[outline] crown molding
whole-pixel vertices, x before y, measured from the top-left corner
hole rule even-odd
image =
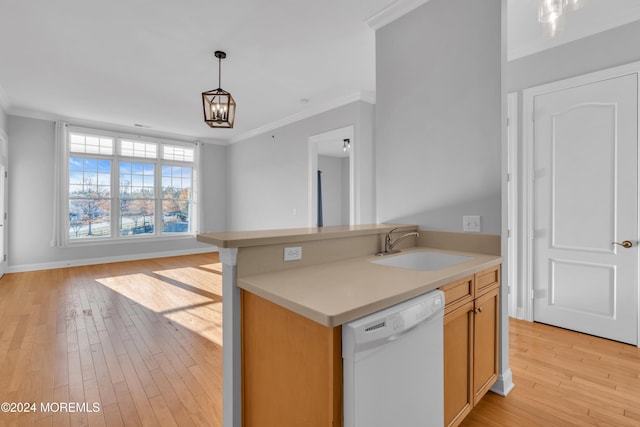
[[[152,137],[171,139],[188,142],[199,141],[204,143],[224,146],[239,142],[299,121],[348,104],[353,102],[360,101],[375,105],[375,92],[369,91],[363,91],[319,104],[292,115],[259,127],[230,139],[219,139],[201,138],[188,135],[182,135],[165,132],[109,123],[99,122],[58,115],[51,113],[14,107],[10,111],[5,111],[15,116],[51,121],[63,120],[74,126],[86,127],[118,132],[125,132]]]
[[[365,23],[374,30],[377,30],[390,23],[420,6],[428,2],[430,0],[397,0],[370,17],[364,20]]]
[[[56,121],[63,121],[67,122],[72,126],[96,129],[113,132],[117,132],[143,136],[154,138],[179,141],[184,142],[199,142],[218,145],[227,145],[224,141],[216,139],[204,138],[196,137],[192,135],[184,135],[152,129],[146,129],[132,126],[101,122],[94,121],[59,115],[47,112],[18,108],[12,108],[9,113],[13,116],[16,116],[35,119],[55,122]]]
[[[233,144],[250,138],[279,128],[322,113],[356,101],[362,101],[371,104],[375,104],[375,93],[371,92],[360,92],[332,100],[317,106],[311,107],[292,115],[276,121],[267,124],[239,135],[229,140],[229,144]]]

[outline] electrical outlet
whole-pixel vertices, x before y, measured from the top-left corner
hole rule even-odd
[[[463,216],[463,231],[468,232],[480,232],[481,230],[481,217],[479,216]]]
[[[284,248],[284,261],[302,260],[302,248],[300,247],[288,247]]]

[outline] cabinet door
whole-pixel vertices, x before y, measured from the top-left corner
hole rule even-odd
[[[473,373],[474,395],[474,405],[479,401],[495,382],[498,376],[499,303],[499,288],[497,287],[475,300],[474,319],[473,318],[474,330],[473,338],[474,344],[474,356]]]
[[[445,293],[445,315],[463,305],[474,299],[474,276],[472,275],[438,288]]]
[[[444,414],[445,426],[457,426],[471,410],[473,406],[473,325],[474,321],[473,300],[448,313],[444,317]]]
[[[328,328],[281,307],[249,292],[242,291],[242,345],[243,427],[282,426],[333,427],[342,425],[342,383],[341,328]]]
[[[496,266],[498,267],[493,267],[475,274],[475,279],[474,283],[475,291],[474,296],[476,298],[482,295],[496,287],[500,286],[500,266]]]

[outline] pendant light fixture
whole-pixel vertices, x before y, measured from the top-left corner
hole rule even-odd
[[[539,0],[538,9],[538,21],[543,24],[547,24],[555,22],[563,13],[564,0]]]
[[[217,89],[202,93],[204,115],[204,119],[208,126],[215,128],[233,128],[234,124],[236,104],[231,94],[221,88],[221,60],[226,58],[226,53],[221,51],[216,51],[214,54],[219,63],[219,84]]]
[[[553,37],[563,28],[564,20],[564,16],[566,12],[578,10],[582,8],[586,0],[538,0],[538,20],[544,27],[546,35]]]

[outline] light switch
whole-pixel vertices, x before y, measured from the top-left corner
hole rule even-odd
[[[468,232],[480,232],[481,230],[481,225],[480,216],[463,216],[463,231]]]

